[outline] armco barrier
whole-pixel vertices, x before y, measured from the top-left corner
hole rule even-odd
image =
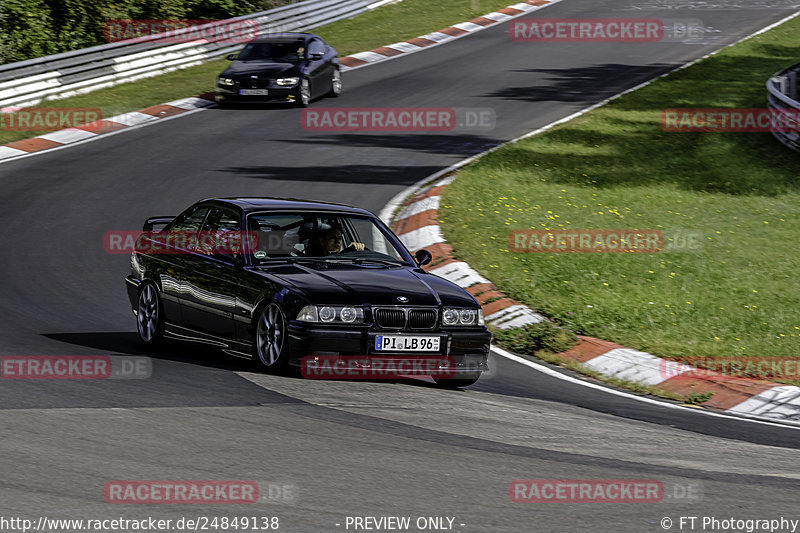
[[[768,95],[768,107],[775,113],[784,113],[789,112],[800,113],[800,106],[798,90],[798,72],[800,72],[800,63],[781,71],[769,79],[767,83]],[[773,135],[782,143],[796,151],[800,151],[800,132],[795,127],[795,131],[772,131]],[[795,121],[787,121],[788,124]]]
[[[237,51],[243,45],[226,42],[221,38],[217,41],[205,39],[175,44],[175,35],[181,35],[179,31],[167,37],[163,34],[148,37],[145,41],[139,40],[122,41],[0,66],[0,109],[7,107],[24,107],[38,104],[41,100],[63,98],[199,64],[205,61]],[[302,31],[359,14],[369,9],[385,4],[387,0],[307,0],[267,11],[230,19],[225,22],[250,21],[255,23],[258,34],[281,31]]]

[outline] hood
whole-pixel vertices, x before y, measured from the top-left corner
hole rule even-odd
[[[259,77],[270,78],[282,75],[290,74],[290,71],[295,71],[298,65],[293,63],[268,61],[250,60],[252,61],[236,61],[229,66],[220,76],[225,77],[232,77],[250,75],[259,75]]]
[[[280,281],[303,295],[309,302],[319,304],[361,304],[395,306],[399,305],[418,306],[445,306],[478,307],[471,295],[453,283],[420,270],[403,267],[394,267],[333,263],[310,263],[281,264],[274,267],[259,267],[254,271],[267,277],[277,277]],[[408,297],[408,302],[398,302],[397,296]]]

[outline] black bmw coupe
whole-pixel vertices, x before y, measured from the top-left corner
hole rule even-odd
[[[343,359],[356,356],[366,361],[394,356],[443,360],[451,365],[449,373],[431,374],[440,386],[471,386],[486,368],[491,336],[484,324],[483,312],[474,297],[458,286],[419,268],[431,261],[431,253],[422,249],[413,256],[381,220],[366,210],[335,204],[264,198],[226,198],[201,200],[178,216],[148,218],[131,259],[131,274],[125,279],[141,342],[151,346],[165,337],[209,343],[231,354],[250,358],[261,369],[276,371],[298,366],[309,358]]]
[[[302,107],[307,106],[311,100],[324,95],[338,96],[343,88],[337,51],[318,36],[306,33],[278,33],[265,35],[250,42],[237,54],[232,54],[227,57],[234,62],[218,76],[216,87],[216,101],[222,105],[237,102],[291,101]]]

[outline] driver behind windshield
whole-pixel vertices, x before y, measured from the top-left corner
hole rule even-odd
[[[344,248],[343,233],[341,226],[322,224],[320,228],[312,238],[306,250],[306,255],[315,256],[325,256],[347,251],[363,251],[365,248],[365,244],[360,242],[351,242],[347,248]]]
[[[273,42],[271,43],[252,43],[246,46],[239,55],[237,59],[242,60],[260,60],[285,61],[294,62],[303,59],[305,50],[302,42],[296,43]]]

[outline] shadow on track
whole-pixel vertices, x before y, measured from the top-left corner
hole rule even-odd
[[[532,82],[538,82],[537,85],[518,87],[505,87],[484,95],[485,97],[532,102],[540,102],[545,101],[575,103],[590,105],[596,102],[599,94],[606,97],[614,95],[631,85],[631,81],[642,82],[674,69],[677,65],[658,63],[644,66],[640,65],[607,64],[565,69],[530,69],[516,70],[512,72],[532,74]],[[551,83],[541,86],[542,77]]]

